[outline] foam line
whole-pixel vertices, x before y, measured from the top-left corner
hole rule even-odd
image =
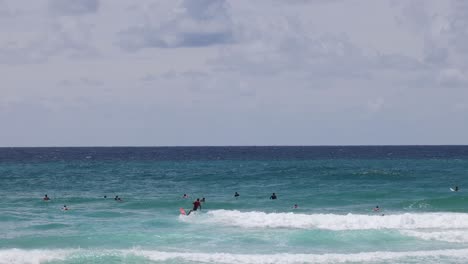
[[[364,263],[369,262],[374,263],[382,261],[401,261],[404,259],[419,260],[423,260],[427,263],[440,263],[442,259],[448,258],[453,260],[468,259],[468,249],[460,249],[456,250],[444,250],[424,251],[402,252],[367,252],[352,254],[275,254],[271,255],[249,254],[238,254],[216,253],[212,254],[202,253],[175,253],[169,252],[139,251],[134,253],[140,255],[155,261],[166,261],[176,259],[195,262],[208,263],[239,264],[268,264],[281,263],[285,264],[302,263]]]
[[[399,232],[403,235],[414,237],[425,240],[432,241],[440,241],[456,243],[468,243],[468,230],[459,230],[429,231],[403,230]]]
[[[220,253],[199,253],[177,252],[168,252],[132,249],[133,250],[82,250],[84,249],[70,250],[59,249],[55,250],[33,250],[11,249],[0,250],[0,264],[15,264],[19,263],[36,264],[52,261],[72,259],[78,260],[81,256],[87,261],[92,261],[93,258],[101,258],[108,256],[125,258],[131,256],[139,256],[154,261],[169,261],[180,260],[188,262],[213,263],[234,264],[265,264],[282,263],[286,264],[301,263],[367,263],[390,262],[410,260],[412,264],[415,260],[427,263],[440,263],[449,260],[458,262],[468,260],[468,249],[453,249],[443,250],[421,251],[390,252],[386,251],[372,252],[367,252],[348,254],[291,254],[287,253],[273,254],[242,254]]]
[[[372,215],[367,215],[349,214],[345,215],[331,214],[307,214],[285,213],[243,212],[235,210],[215,210],[193,217],[180,217],[181,221],[240,227],[243,228],[287,228],[310,229],[347,230],[391,229],[420,229],[424,228],[445,229],[468,229],[468,214],[464,213],[409,213],[381,216],[380,214]]]

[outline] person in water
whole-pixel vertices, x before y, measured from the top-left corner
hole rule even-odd
[[[185,194],[183,196],[184,199],[188,198],[188,196],[189,195]]]
[[[235,191],[234,197],[236,197],[236,198],[240,196],[237,191],[236,193]]]
[[[118,196],[117,196],[113,199],[116,201],[122,201],[122,199]]]
[[[64,205],[62,209],[62,210],[67,211],[69,210],[67,206],[68,205]]]
[[[455,186],[454,190],[457,192],[459,189],[459,187],[457,186]]]
[[[186,215],[188,215],[193,211],[197,211],[199,209],[201,210],[202,209],[201,205],[200,200],[198,197],[197,200],[193,202],[193,209],[189,211],[190,212]]]
[[[205,197],[203,197],[200,202],[204,203],[205,201]]]
[[[372,210],[375,212],[381,211],[380,210],[380,209],[378,205]]]
[[[274,200],[278,198],[277,197],[275,193],[271,193],[273,194],[270,196],[270,199]]]
[[[105,195],[102,197],[106,199],[108,197]]]
[[[293,208],[296,209],[298,208],[298,205],[296,204],[294,204]]]
[[[45,201],[49,201],[50,199],[46,193],[43,199]]]

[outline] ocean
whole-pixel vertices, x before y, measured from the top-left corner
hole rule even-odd
[[[231,263],[235,264],[258,263],[468,263],[468,146],[345,146],[299,147],[143,147],[81,148],[0,148],[0,263]],[[204,197],[201,209],[187,216],[179,214],[179,207],[189,211],[194,200]],[[456,186],[460,187],[458,193],[449,190]],[[276,192],[277,200],[268,199]],[[42,200],[46,193],[50,201]],[[113,200],[118,195],[122,201]]]

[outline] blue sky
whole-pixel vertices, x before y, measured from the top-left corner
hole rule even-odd
[[[463,0],[442,1],[434,0],[345,0],[260,0],[256,1],[190,0],[161,1],[151,0],[128,1],[116,0],[0,0],[0,123],[0,146],[99,146],[248,145],[468,144],[468,2]]]

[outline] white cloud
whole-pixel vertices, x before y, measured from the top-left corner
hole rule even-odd
[[[453,87],[460,87],[468,88],[468,73],[464,72],[461,72],[461,70],[454,68],[450,68],[452,69],[447,69],[441,70],[437,78],[438,83],[442,86]]]
[[[149,19],[142,24],[132,26],[119,32],[119,46],[128,50],[137,50],[143,48],[168,48],[191,47],[196,47],[230,43],[234,41],[228,10],[229,6],[227,2],[223,0],[203,0],[199,1],[183,0],[180,5],[171,10],[169,16],[154,23]]]
[[[97,12],[99,8],[99,0],[49,0],[48,5],[49,10],[54,14],[61,15],[72,15],[70,16],[80,15]]]

